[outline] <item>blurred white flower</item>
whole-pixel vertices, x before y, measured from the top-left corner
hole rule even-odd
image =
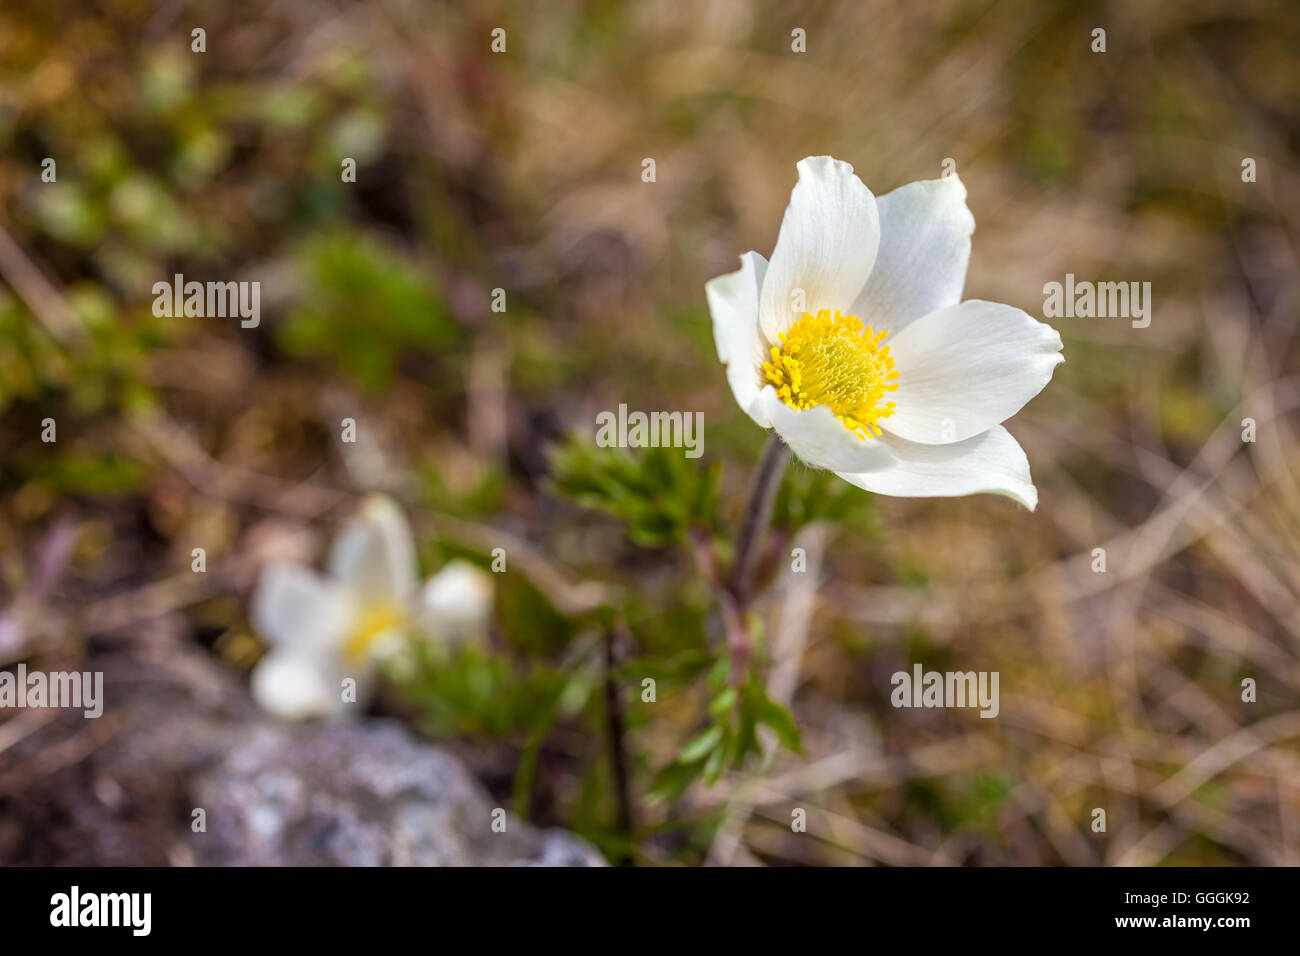
[[[1007,495],[1032,510],[1038,502],[1026,455],[1002,425],[1044,387],[1062,358],[1059,333],[1012,306],[977,300],[961,301],[974,224],[959,177],[913,182],[876,199],[846,163],[824,156],[803,159],[770,263],[755,251],[744,254],[740,270],[714,279],[705,286],[718,352],[737,402],[760,427],[771,428],[808,464],[833,470],[849,483],[877,493],[900,496],[954,496],[990,491]]]
[[[265,710],[285,719],[340,716],[353,705],[344,702],[343,682],[347,677],[356,680],[358,705],[364,702],[371,690],[378,661],[403,649],[419,633],[441,641],[463,640],[485,629],[492,602],[492,585],[486,573],[464,561],[451,562],[420,588],[412,533],[397,504],[383,495],[367,497],[332,545],[325,575],[298,564],[278,562],[266,566],[252,600],[250,614],[254,629],[271,648],[252,671],[252,695]]]
[[[452,561],[426,583],[422,590],[418,604],[421,626],[428,632],[434,634],[444,643],[456,643],[482,633],[492,604],[493,590],[489,576],[480,569],[465,561]]]

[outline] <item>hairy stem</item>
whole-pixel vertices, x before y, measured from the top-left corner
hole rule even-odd
[[[752,482],[749,499],[740,530],[730,584],[731,593],[742,611],[748,598],[752,574],[757,560],[761,538],[770,518],[777,491],[790,453],[788,448],[778,435],[773,433],[766,446]]]
[[[723,618],[731,653],[731,675],[733,683],[742,683],[747,672],[753,642],[746,615],[754,568],[757,562],[762,535],[769,521],[776,495],[789,455],[789,448],[774,432],[765,448],[753,479],[749,498],[738,537],[736,553],[728,588],[722,595]]]

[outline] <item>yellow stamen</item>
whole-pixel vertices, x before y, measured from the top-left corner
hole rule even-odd
[[[354,662],[364,660],[369,656],[375,642],[388,631],[404,622],[405,616],[399,611],[385,605],[377,605],[366,608],[361,615],[359,623],[344,645],[344,655]]]
[[[798,410],[825,404],[860,439],[879,436],[882,431],[875,422],[894,414],[895,402],[882,402],[884,394],[898,389],[899,373],[895,370],[889,347],[881,344],[888,333],[866,326],[858,317],[822,309],[815,315],[807,312],[786,331],[780,334],[781,345],[770,349],[771,360],[763,364],[762,371],[786,404]]]

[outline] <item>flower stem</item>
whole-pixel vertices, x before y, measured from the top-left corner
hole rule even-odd
[[[742,610],[747,600],[751,578],[758,556],[760,539],[769,521],[776,495],[789,455],[789,448],[774,432],[765,448],[751,485],[750,495],[739,534],[729,589]]]
[[[734,684],[742,683],[747,673],[753,642],[747,619],[747,606],[761,538],[770,518],[777,491],[789,456],[789,447],[774,433],[765,448],[751,485],[750,495],[738,537],[735,558],[728,587],[721,595],[724,622],[731,654],[731,679]]]

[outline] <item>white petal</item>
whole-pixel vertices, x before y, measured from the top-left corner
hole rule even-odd
[[[276,717],[287,720],[334,716],[342,712],[344,707],[358,706],[343,703],[341,681],[321,658],[296,652],[276,649],[269,653],[259,661],[252,672],[250,690],[258,705]]]
[[[888,431],[907,440],[929,444],[944,444],[978,435],[1014,415],[1048,383],[1056,366],[1063,361],[1061,337],[1053,328],[1008,305],[975,299],[925,315],[888,339],[900,378],[891,399],[896,403],[895,413],[879,423]]]
[[[385,495],[372,495],[364,499],[357,512],[340,533],[332,548],[328,565],[331,575],[355,590],[366,599],[397,605],[404,603],[413,594],[418,583],[414,543],[408,523],[397,504]]]
[[[326,653],[339,646],[352,626],[357,610],[349,592],[335,581],[325,578],[309,568],[285,562],[273,562],[264,567],[250,604],[250,620],[256,634],[266,642],[294,652]]]
[[[742,269],[719,277],[705,284],[706,297],[713,322],[714,337],[719,359],[726,365],[728,380],[734,395],[743,410],[762,428],[770,427],[770,422],[762,414],[758,399],[762,383],[759,369],[767,357],[758,322],[760,291],[768,264],[760,254],[751,251],[741,257]]]
[[[493,584],[489,575],[469,562],[451,561],[425,584],[420,596],[422,622],[429,633],[437,639],[457,640],[485,630],[491,611],[493,596]]]
[[[762,287],[759,316],[762,330],[769,344],[779,343],[778,333],[787,329],[800,315],[794,309],[793,289],[803,290],[803,311],[815,313],[821,308],[849,312],[872,271],[880,239],[880,225],[874,196],[854,173],[851,165],[826,156],[805,158],[798,164],[799,180],[793,190]]]
[[[960,302],[970,253],[975,220],[966,204],[966,188],[955,174],[949,178],[912,182],[877,199],[880,227],[880,245],[870,277],[851,310],[868,325],[896,333],[918,317]]]
[[[995,426],[984,433],[954,444],[932,445],[909,442],[886,433],[881,440],[896,457],[897,467],[886,471],[854,474],[840,472],[840,477],[854,485],[879,494],[908,497],[953,497],[985,492],[996,493],[1010,497],[1032,511],[1037,505],[1038,493],[1031,479],[1028,461],[1017,441],[1001,426]]]
[[[798,411],[781,401],[774,388],[768,384],[761,394],[761,402],[776,431],[796,455],[808,465],[835,471],[866,472],[892,467],[893,457],[879,438],[861,438],[851,431],[824,405]]]

